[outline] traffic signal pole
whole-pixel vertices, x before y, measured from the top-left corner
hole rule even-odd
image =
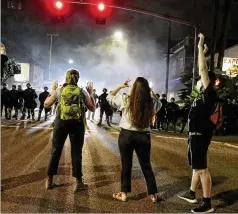
[[[142,14],[151,16],[167,20],[172,22],[179,23],[184,25],[189,26],[194,28],[194,51],[193,70],[192,85],[192,89],[193,89],[195,84],[196,66],[196,51],[198,27],[196,24],[190,21],[172,16],[165,14],[154,12],[147,10],[137,8],[120,6],[114,5],[110,5],[104,4],[108,7],[113,8],[130,11],[133,12],[141,13]],[[64,1],[65,3],[74,4],[89,5],[96,6],[99,5],[95,3],[85,2],[68,1]],[[169,85],[168,84],[168,78],[166,78],[166,81],[165,86]]]

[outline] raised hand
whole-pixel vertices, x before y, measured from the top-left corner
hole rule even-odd
[[[201,33],[199,33],[198,38],[199,36],[198,48],[203,48],[205,36]]]
[[[203,49],[204,56],[208,51],[208,47],[205,43],[204,46],[204,51]]]
[[[92,82],[88,82],[87,85],[86,89],[87,89],[88,94],[91,95],[93,91],[93,83]]]
[[[51,91],[55,91],[58,87],[58,81],[55,81],[52,86],[51,89]]]
[[[129,87],[128,83],[132,80],[128,79],[119,87],[124,88],[125,88]]]

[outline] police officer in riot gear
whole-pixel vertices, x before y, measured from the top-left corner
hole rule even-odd
[[[179,110],[179,106],[175,103],[175,99],[173,98],[171,98],[170,101],[167,106],[167,111],[166,120],[167,126],[166,130],[168,130],[169,124],[172,123],[173,125],[173,129],[176,133],[176,124],[178,117]]]
[[[99,97],[100,113],[100,120],[98,124],[99,125],[101,125],[104,112],[105,112],[106,116],[106,119],[108,126],[111,126],[109,120],[109,112],[110,106],[106,98],[108,96],[107,91],[107,90],[105,87],[103,90],[103,95],[102,93]]]
[[[4,106],[5,113],[5,117],[7,120],[8,116],[8,111],[7,111],[9,99],[9,89],[8,91],[6,83],[3,83],[3,87],[1,91],[1,117],[2,115],[3,108]]]
[[[18,102],[19,106],[18,110],[23,114],[23,110],[24,100],[24,91],[22,90],[22,86],[20,85],[18,85],[18,90],[17,88],[18,94]]]
[[[12,119],[11,118],[12,109],[14,108],[15,113],[13,117],[15,117],[17,120],[18,112],[19,105],[18,100],[18,96],[19,98],[18,91],[16,89],[16,85],[12,85],[12,90],[10,90],[9,95],[9,102],[8,111],[9,115],[8,119]]]
[[[35,117],[34,110],[36,106],[35,98],[36,99],[38,97],[34,89],[32,89],[30,83],[27,83],[26,87],[28,88],[24,91],[24,105],[22,119],[25,119],[26,109],[28,113],[28,115],[27,119],[30,119],[30,113],[32,116],[32,120],[35,121]]]
[[[157,129],[159,130],[161,126],[162,130],[164,129],[164,124],[166,113],[167,103],[168,105],[166,95],[164,94],[162,94],[162,99],[160,100],[162,104],[162,105],[161,109],[157,112],[156,116],[157,120],[156,119],[157,125]]]
[[[43,112],[43,108],[45,111],[45,122],[47,119],[47,115],[50,110],[51,109],[44,108],[44,103],[47,97],[49,96],[48,87],[44,87],[44,92],[42,92],[39,96],[40,105],[38,117],[38,121],[40,121],[42,110]]]

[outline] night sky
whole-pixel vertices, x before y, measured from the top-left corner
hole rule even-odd
[[[51,20],[53,14],[45,8],[44,0],[23,0],[23,11],[7,10],[2,5],[2,37],[8,40],[27,47],[37,59],[47,67],[50,41],[46,33],[56,33],[59,35],[53,42],[52,62],[53,78],[62,81],[64,71],[71,66],[66,62],[70,57],[76,62],[73,66],[79,68],[83,77],[82,81],[91,80],[97,83],[97,89],[101,88],[105,86],[111,88],[128,77],[134,78],[139,75],[143,75],[153,82],[154,87],[159,90],[164,89],[165,66],[165,55],[167,47],[168,25],[168,21],[130,12],[113,9],[110,17],[108,17],[106,25],[96,25],[94,19],[86,6],[77,6],[71,5],[71,10],[65,17],[65,23],[52,23]],[[210,38],[212,34],[213,16],[211,0],[118,0],[113,3],[120,5],[137,7],[182,18],[196,23],[200,25],[202,31]],[[236,15],[238,7],[238,2],[233,5],[231,13],[227,45],[238,44],[238,16]],[[193,28],[176,23],[172,23],[172,45],[188,36],[193,36],[195,32]],[[111,36],[118,29],[124,32],[125,42],[119,46],[111,43]],[[225,0],[220,0],[221,5],[217,33],[217,40],[221,34],[222,8]],[[11,49],[7,52],[19,60],[24,60],[17,51]],[[4,5],[5,0],[1,3]]]

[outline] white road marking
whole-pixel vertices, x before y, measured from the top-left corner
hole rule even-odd
[[[23,127],[21,128],[34,129],[53,129],[53,127],[47,127],[35,126],[33,127]],[[19,128],[22,126],[16,125],[18,126],[14,125],[1,125],[1,127],[14,128]]]
[[[171,139],[178,140],[182,140],[187,141],[187,138],[179,137],[167,136],[157,135],[154,137],[158,138]],[[238,145],[234,145],[229,143],[227,143],[216,141],[212,141],[212,143],[223,144],[229,147],[230,147],[238,149]],[[47,129],[51,130],[54,128],[52,127],[47,127],[36,126],[32,127],[26,127],[29,129]],[[1,125],[1,127],[13,128],[17,128],[17,129],[21,127],[18,125]],[[86,129],[86,133],[87,132],[94,134],[94,132],[97,133],[100,131],[96,129]],[[112,133],[119,134],[119,130],[117,131],[109,131],[109,133]]]
[[[182,140],[187,141],[187,139],[185,138],[180,137],[176,137],[166,136],[157,135],[154,137],[161,138],[169,139]],[[229,147],[237,148],[238,150],[238,146],[236,145],[235,145],[228,143],[221,142],[217,141],[212,141],[212,143],[223,144]]]
[[[187,139],[186,138],[178,137],[172,137],[168,136],[156,135],[155,137],[159,138],[172,139],[179,140],[183,140],[187,141]]]
[[[230,143],[227,143],[223,144],[230,147],[237,148],[238,150],[238,146],[236,145],[228,144]]]

